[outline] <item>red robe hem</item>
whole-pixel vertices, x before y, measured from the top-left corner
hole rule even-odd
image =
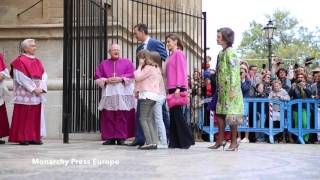
[[[13,114],[12,121],[9,138],[9,142],[16,142],[35,141],[40,141],[40,133],[41,111],[41,104],[37,105],[32,105],[14,104]]]

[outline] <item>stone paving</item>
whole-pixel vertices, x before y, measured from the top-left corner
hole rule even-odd
[[[186,180],[197,179],[269,179],[320,179],[320,145],[278,144],[241,144],[239,152],[230,152],[219,150],[211,150],[207,148],[210,144],[205,142],[198,143],[190,149],[186,150],[180,149],[163,149],[144,151],[134,147],[122,146],[102,146],[100,141],[73,141],[69,144],[64,144],[59,140],[47,140],[44,145],[39,146],[35,145],[23,146],[11,144],[0,145],[0,179],[31,179],[35,180],[64,179],[128,179],[132,180],[153,179],[181,179]]]

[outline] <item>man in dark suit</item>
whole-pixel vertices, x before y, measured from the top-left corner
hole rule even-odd
[[[136,54],[137,53],[142,50],[145,49],[149,51],[155,51],[159,53],[161,57],[162,61],[165,61],[168,55],[164,45],[161,41],[151,38],[148,34],[148,29],[147,25],[143,24],[138,24],[134,26],[133,34],[137,40],[141,43],[136,50]],[[145,142],[145,138],[141,127],[139,118],[139,114],[137,113],[136,118],[136,128],[135,141],[128,145],[131,145],[129,146],[143,145]],[[169,127],[169,119],[168,112],[166,108],[166,107],[165,103],[162,108],[163,114],[163,119],[166,129],[167,135],[168,137]],[[136,57],[136,67],[138,67],[139,61]],[[139,111],[139,103],[137,108],[138,108],[137,112]]]

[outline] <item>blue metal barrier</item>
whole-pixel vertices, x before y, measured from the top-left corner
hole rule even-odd
[[[248,116],[251,109],[249,108],[253,108],[253,127],[246,127],[246,124],[238,126],[238,132],[261,132],[269,135],[270,143],[274,143],[274,135],[283,132],[285,127],[285,118],[286,102],[278,100],[271,99],[251,98],[244,98],[244,115]],[[210,122],[209,126],[201,126],[203,131],[209,134],[210,140],[212,143],[214,140],[214,136],[215,132],[218,132],[218,128],[214,126],[213,116],[210,116]],[[266,120],[269,116],[269,106],[270,102],[273,106],[273,115],[279,113],[279,127],[274,127],[273,124],[274,121],[269,121],[268,123],[269,127],[265,127]],[[198,115],[199,121],[197,122],[202,122],[204,109],[199,107],[198,111]],[[211,98],[203,99],[203,104],[210,102]],[[274,110],[277,105],[279,108],[279,112],[274,111]],[[226,126],[226,131],[230,131],[230,127]],[[257,112],[258,106],[260,106],[259,110]]]
[[[298,136],[298,139],[301,144],[305,143],[303,136],[307,134],[314,133],[319,133],[320,131],[318,119],[318,110],[320,102],[320,100],[310,99],[294,99],[296,100],[292,100],[287,103],[287,109],[288,109],[287,113],[288,127],[288,131]],[[295,110],[298,114],[297,118],[298,124],[298,128],[293,125],[294,120],[293,113]],[[307,125],[303,126],[303,111],[305,111],[306,117],[305,115],[306,120],[306,124]],[[312,118],[313,120],[313,126],[311,126]]]
[[[205,110],[203,105],[206,104],[210,103],[211,99],[212,98],[205,98],[207,99],[203,99],[201,103],[202,104],[202,108],[198,108],[197,110],[198,112],[198,128],[205,132],[209,134],[210,142],[213,142],[213,134],[214,136],[213,131],[213,118],[210,114],[210,125],[209,127],[207,126],[202,125],[204,124],[204,112]]]

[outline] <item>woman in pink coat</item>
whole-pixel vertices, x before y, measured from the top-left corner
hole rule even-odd
[[[170,53],[170,55],[167,60],[166,69],[166,87],[169,94],[175,94],[175,96],[180,96],[180,92],[184,92],[187,91],[188,84],[187,69],[187,61],[184,54],[182,42],[178,36],[174,34],[169,34],[166,38],[166,44]],[[188,149],[192,145],[194,145],[194,140],[192,136],[191,130],[187,123],[187,121],[184,117],[183,112],[183,106],[174,106],[170,108],[170,119],[169,148],[179,148]]]

